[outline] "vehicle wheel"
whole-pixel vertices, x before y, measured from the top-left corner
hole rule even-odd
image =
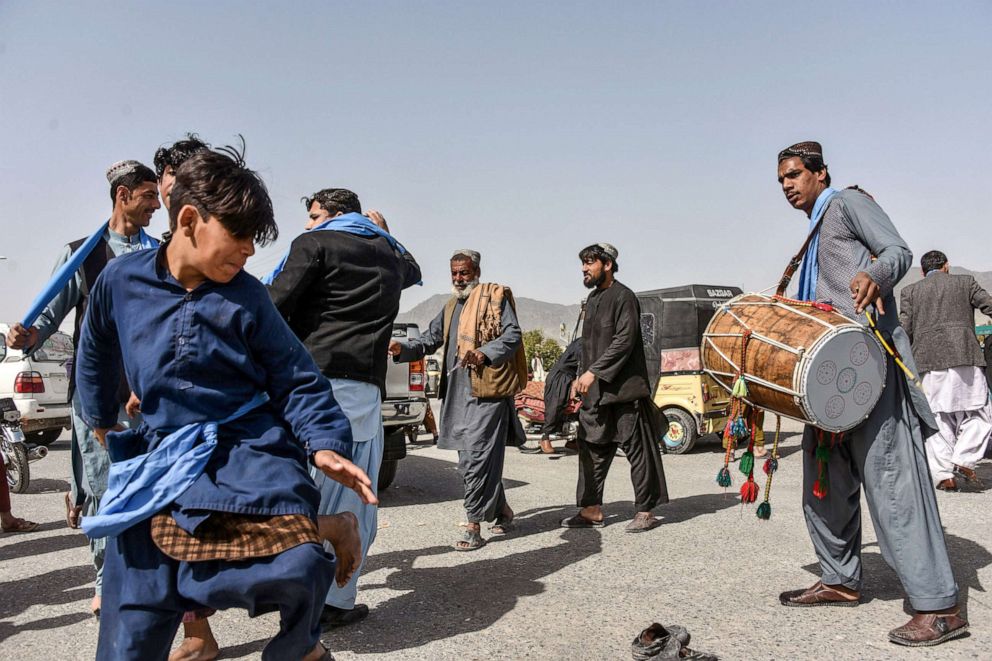
[[[25,435],[26,440],[29,444],[37,446],[49,446],[57,440],[62,433],[62,429],[49,429],[49,430],[27,433]]]
[[[30,478],[30,470],[27,451],[23,443],[10,444],[4,440],[4,459],[6,466],[7,480],[10,491],[14,493],[23,493],[27,491]]]
[[[392,483],[396,475],[399,461],[397,460],[383,460],[380,466],[378,478],[378,491],[380,493],[388,488]]]
[[[669,425],[667,432],[659,442],[663,453],[678,454],[684,454],[692,448],[698,437],[697,427],[693,416],[679,408],[667,408],[662,411],[668,419]]]

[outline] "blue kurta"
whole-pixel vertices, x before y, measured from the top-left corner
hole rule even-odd
[[[227,418],[260,391],[267,393],[270,401],[220,429],[218,445],[201,476],[176,501],[176,520],[190,531],[212,511],[262,515],[299,514],[315,516],[319,495],[307,472],[307,459],[318,450],[332,450],[350,459],[352,438],[349,423],[332,394],[331,387],[273,305],[263,285],[243,270],[226,285],[207,281],[188,293],[164,266],[164,248],[122,256],[110,262],[92,290],[75,368],[84,418],[93,427],[111,427],[117,422],[117,356],[121,356],[130,387],[141,398],[144,423],[133,435],[134,455],[152,449],[166,434],[186,424]]]

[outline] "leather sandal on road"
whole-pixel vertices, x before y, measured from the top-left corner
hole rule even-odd
[[[823,606],[854,607],[860,603],[860,596],[857,592],[853,596],[833,588],[819,581],[809,588],[784,592],[779,595],[780,603],[785,606],[794,607],[810,607]]]
[[[595,521],[587,519],[579,514],[561,520],[560,526],[564,528],[601,528],[605,525],[603,521]]]
[[[917,613],[906,624],[889,632],[888,636],[890,641],[896,644],[911,647],[931,647],[963,635],[968,631],[969,626],[967,621],[960,617],[958,613],[941,614],[933,613]]]
[[[466,530],[463,534],[462,539],[454,543],[453,547],[455,550],[464,552],[476,550],[485,546],[486,540],[482,538],[479,531],[471,530]]]
[[[489,530],[492,535],[497,536],[505,535],[512,531],[514,527],[513,521],[514,517],[499,516]]]
[[[0,527],[3,533],[19,533],[30,532],[38,528],[39,524],[34,522],[19,518],[15,518],[9,526],[4,526]]]
[[[661,521],[651,514],[639,512],[635,516],[625,528],[625,532],[630,533],[639,533],[648,531],[660,525]]]

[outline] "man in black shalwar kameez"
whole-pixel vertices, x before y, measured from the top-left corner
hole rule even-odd
[[[581,366],[585,370],[575,382],[575,391],[583,397],[578,438],[579,474],[577,490],[579,513],[561,522],[562,527],[598,527],[603,525],[602,503],[605,480],[617,449],[622,449],[630,463],[637,514],[626,528],[626,532],[644,532],[659,524],[651,512],[657,505],[669,502],[662,461],[656,439],[660,437],[659,412],[652,401],[640,328],[640,311],[636,296],[630,289],[615,280],[617,251],[611,244],[591,245],[580,252],[585,285],[593,290],[587,300],[583,325]]]

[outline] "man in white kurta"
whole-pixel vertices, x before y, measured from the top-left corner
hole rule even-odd
[[[924,279],[906,287],[901,294],[900,318],[912,341],[912,351],[920,370],[928,401],[937,421],[939,432],[928,438],[926,445],[930,471],[937,489],[956,492],[959,479],[976,485],[981,484],[973,468],[984,455],[992,433],[992,406],[984,373],[985,360],[974,330],[974,309],[992,316],[992,296],[979,285],[973,276],[952,274],[946,255],[939,251],[930,251],[920,259]]]

